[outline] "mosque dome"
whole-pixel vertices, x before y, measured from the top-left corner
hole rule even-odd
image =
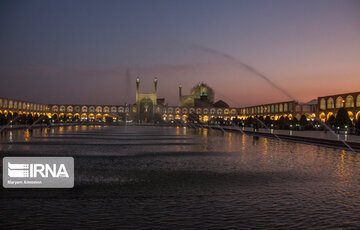
[[[194,86],[191,90],[191,95],[195,97],[196,98],[200,98],[200,96],[207,96],[208,100],[213,103],[215,94],[213,89],[204,83],[200,83]]]

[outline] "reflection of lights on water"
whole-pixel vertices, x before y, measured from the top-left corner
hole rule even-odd
[[[30,133],[30,132],[27,128],[24,132],[24,139],[27,143],[29,141]]]
[[[9,133],[9,142],[13,142],[13,134],[11,130]]]
[[[339,164],[338,162],[336,173],[337,171],[337,176],[343,180],[346,180],[351,174],[350,170],[347,168],[346,167],[346,163],[345,161],[347,156],[347,152],[344,150],[342,150],[341,153],[341,158]],[[346,181],[341,181],[344,182]]]
[[[266,138],[264,138],[264,149],[263,153],[266,157],[268,150],[268,139]]]

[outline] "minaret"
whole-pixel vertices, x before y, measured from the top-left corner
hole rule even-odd
[[[139,101],[138,102],[139,98],[140,90],[139,92],[140,81],[139,77],[137,77],[136,82],[136,101],[137,105]]]
[[[154,105],[158,104],[157,103],[157,79],[155,76],[154,83],[154,94],[153,92],[154,96]]]
[[[179,105],[182,106],[182,86],[183,85],[179,84]]]

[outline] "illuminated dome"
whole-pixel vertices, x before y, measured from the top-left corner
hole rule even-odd
[[[213,103],[215,94],[213,89],[207,85],[203,83],[199,83],[191,89],[191,95],[195,97],[196,98],[200,98],[200,96],[207,96],[208,100]]]

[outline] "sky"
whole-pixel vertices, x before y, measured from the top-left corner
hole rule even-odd
[[[97,1],[87,0],[65,1],[0,1],[0,97],[28,100],[43,103],[76,104],[112,104],[135,103],[135,79],[139,76],[141,92],[151,93],[153,77],[158,77],[158,98],[165,98],[170,105],[178,105],[178,84],[183,84],[183,94],[188,94],[192,86],[200,82],[205,82],[215,90],[215,98],[224,100],[232,106],[245,106],[291,100],[306,102],[321,96],[356,91],[360,91],[360,1],[337,1],[327,0],[295,1],[255,0],[251,1],[209,0],[167,0]]]

